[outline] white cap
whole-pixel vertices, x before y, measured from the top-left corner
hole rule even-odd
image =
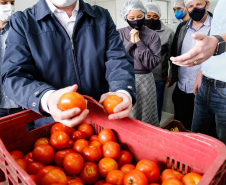
[[[161,11],[160,7],[156,4],[152,2],[148,2],[150,3],[147,3],[145,7],[147,10],[147,12],[152,12],[156,13],[159,17],[160,19],[161,15]]]
[[[125,20],[127,20],[126,16],[128,15],[131,10],[140,10],[144,12],[145,15],[147,12],[147,11],[144,6],[142,2],[139,0],[127,0],[124,5],[123,8],[120,13],[122,18]]]
[[[187,8],[187,5],[191,2],[195,0],[193,0],[184,0],[185,5]],[[210,0],[205,0],[207,2]]]
[[[176,7],[184,8],[185,10],[186,7],[184,1],[185,0],[171,0],[173,7],[173,8]]]

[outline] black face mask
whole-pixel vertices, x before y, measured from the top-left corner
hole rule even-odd
[[[145,25],[149,28],[153,30],[157,30],[158,28],[158,31],[161,27],[161,23],[159,19],[158,20],[150,19],[149,20],[145,20]]]
[[[190,18],[194,20],[195,21],[201,21],[203,18],[206,12],[206,10],[205,10],[207,3],[204,8],[195,8],[190,12],[189,13]]]
[[[145,21],[145,17],[142,19],[138,20],[130,21],[127,19],[128,24],[133,28],[137,30],[140,30],[144,25]]]

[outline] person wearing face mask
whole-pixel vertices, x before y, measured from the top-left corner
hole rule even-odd
[[[144,26],[145,22],[145,16],[147,12],[143,4],[140,0],[127,0],[125,3],[121,13],[122,18],[130,25],[118,30],[124,45],[127,53],[134,58],[134,65],[136,82],[137,96],[137,102],[133,108],[130,116],[141,121],[157,126],[159,126],[158,116],[157,112],[156,89],[153,75],[152,70],[160,63],[161,59],[161,44],[159,36],[156,32]]]
[[[14,12],[14,0],[0,0],[0,70],[1,68],[5,52],[6,45],[5,44],[6,39],[8,35],[9,29],[9,20],[11,16]],[[0,87],[0,117],[6,116],[11,114],[19,112],[23,110],[20,106],[13,101],[6,95],[1,86]]]
[[[92,6],[82,0],[39,0],[33,7],[28,9],[23,12],[17,12],[11,18],[9,35],[6,42],[7,46],[1,72],[1,80],[4,89],[10,97],[19,104],[24,107],[46,116],[46,121],[35,122],[34,129],[54,120],[72,128],[87,117],[89,110],[82,111],[78,108],[62,111],[57,106],[59,99],[64,93],[77,91],[81,94],[90,96],[102,103],[110,95],[116,95],[122,98],[123,101],[114,109],[114,113],[109,115],[108,119],[120,119],[129,116],[136,99],[135,77],[133,65],[133,60],[126,52],[122,42],[111,17],[107,10],[98,6]]]
[[[172,0],[171,2],[173,5],[173,9],[176,19],[184,21],[188,20],[190,18],[185,5],[184,2],[184,0]]]
[[[171,84],[171,77],[172,77],[169,58],[170,58],[171,47],[174,35],[174,32],[170,28],[163,24],[164,23],[160,20],[161,14],[161,10],[159,6],[156,4],[151,2],[146,4],[145,8],[147,9],[147,16],[145,21],[145,25],[149,28],[155,31],[159,34],[161,42],[161,61],[159,65],[155,68],[152,71],[155,80],[157,97],[158,117],[160,123],[164,94],[165,84],[168,84],[168,88]],[[168,73],[169,70],[169,75]]]
[[[172,83],[177,82],[173,95],[172,99],[174,104],[174,111],[175,113],[174,118],[182,122],[186,129],[191,129],[192,119],[193,118],[194,102],[195,95],[193,93],[193,87],[195,84],[196,78],[201,67],[195,61],[193,67],[179,67],[174,64],[172,66]],[[211,25],[212,18],[212,14],[207,11],[209,7],[210,3],[208,0],[184,0],[185,4],[190,17],[188,21],[183,22],[179,33],[177,38],[177,42],[175,45],[176,52],[171,56],[178,56],[187,52],[195,46],[196,40],[192,38],[192,34],[199,33],[209,34]]]

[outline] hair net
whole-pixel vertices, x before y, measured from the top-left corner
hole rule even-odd
[[[147,10],[147,12],[152,12],[156,13],[159,17],[160,19],[161,15],[161,11],[160,7],[156,4],[152,2],[148,2],[150,3],[147,3],[145,7]]]
[[[171,1],[173,6],[173,7],[177,7],[184,8],[185,10],[186,7],[184,1],[185,0],[173,0]]]
[[[131,10],[140,10],[144,12],[145,15],[147,12],[147,11],[144,6],[142,2],[139,0],[127,0],[124,5],[123,8],[120,13],[121,13],[121,17],[125,19],[124,20],[128,19],[126,17]]]
[[[184,1],[186,8],[188,4],[194,0],[184,0]],[[210,0],[204,0],[208,2]]]

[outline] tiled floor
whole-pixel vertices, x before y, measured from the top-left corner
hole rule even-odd
[[[174,115],[169,113],[165,112],[162,111],[162,116],[160,124],[161,128],[163,126],[174,118]]]

